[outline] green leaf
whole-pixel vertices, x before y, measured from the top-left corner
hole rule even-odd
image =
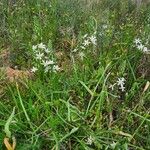
[[[4,128],[4,132],[5,132],[7,137],[10,138],[11,136],[11,131],[10,133],[9,127],[15,114],[15,107],[14,107],[12,112],[9,118],[6,123]]]

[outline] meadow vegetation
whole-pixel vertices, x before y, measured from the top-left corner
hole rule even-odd
[[[130,150],[150,150],[150,7],[149,3],[141,3],[139,8],[133,1],[127,0],[122,1],[118,0],[95,0],[91,1],[85,0],[1,0],[0,3],[0,128],[1,132],[0,137],[0,149],[5,149],[4,139],[8,138],[11,144],[16,138],[16,150]]]

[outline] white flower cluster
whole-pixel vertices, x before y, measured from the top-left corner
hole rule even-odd
[[[122,92],[125,91],[125,81],[126,81],[124,77],[120,77],[122,78],[118,78],[118,81],[117,79],[116,83],[110,85],[109,88],[112,88],[110,89],[114,90],[114,88],[117,84],[119,88]]]
[[[94,141],[94,138],[90,135],[86,140],[86,144],[88,145],[92,145]]]
[[[85,51],[88,47],[89,49],[89,46],[93,45],[94,46],[98,45],[97,44],[96,32],[95,32],[91,35],[86,34],[82,37],[83,41],[79,46],[72,51],[73,53],[74,51],[74,53],[79,51],[79,53],[78,54],[82,61],[85,56]]]
[[[54,60],[52,52],[52,50],[49,50],[46,46],[45,44],[41,43],[40,44],[34,45],[33,44],[32,49],[34,54],[34,58],[35,60],[33,68],[32,67],[31,72],[32,72],[36,73],[34,72],[38,71],[39,68],[43,68],[45,73],[48,72],[52,72],[50,71],[56,72],[60,70],[59,66],[57,64]]]
[[[145,45],[143,45],[140,39],[138,38],[134,40],[135,45],[137,48],[139,50],[145,53],[146,53],[150,52],[150,48],[149,50]]]

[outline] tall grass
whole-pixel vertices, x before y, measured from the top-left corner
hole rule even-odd
[[[45,72],[39,69],[31,78],[23,80],[17,79],[12,83],[3,77],[0,78],[0,127],[1,131],[0,140],[2,143],[5,136],[4,128],[7,121],[11,114],[14,107],[17,108],[9,129],[17,141],[17,150],[36,150],[40,149],[45,150],[49,149],[88,150],[97,150],[120,149],[125,150],[129,149],[146,150],[150,149],[150,118],[149,114],[150,98],[149,82],[150,78],[149,73],[149,53],[144,53],[136,47],[134,40],[139,38],[145,46],[149,49],[149,19],[150,15],[149,10],[149,5],[142,4],[137,12],[136,6],[132,1],[106,0],[97,1],[81,0],[62,0],[26,1],[22,0],[16,1],[2,1],[0,4],[0,44],[1,51],[8,49],[10,53],[9,59],[11,68],[21,70],[30,71],[33,66],[36,62],[33,56],[34,52],[32,47],[42,43],[51,49],[51,54],[60,67],[58,72]],[[5,145],[1,144],[0,148],[4,149]],[[85,43],[85,38],[90,44]],[[120,85],[119,80],[123,81]]]

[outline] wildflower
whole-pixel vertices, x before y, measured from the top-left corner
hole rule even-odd
[[[89,40],[85,40],[83,44],[84,46],[88,46],[90,44]]]
[[[121,89],[122,92],[126,91],[125,90],[125,88],[122,84],[119,89]]]
[[[31,72],[34,72],[35,73],[38,69],[35,67],[34,66],[31,70]]]
[[[138,38],[134,40],[134,42],[136,45],[141,44],[141,40]]]
[[[41,60],[44,55],[44,53],[39,53],[37,54],[36,55],[36,59],[37,59]]]
[[[125,80],[122,76],[122,78],[118,78],[117,85],[121,87],[119,88],[123,91],[122,92],[125,90],[124,83],[125,85]]]
[[[102,26],[103,29],[107,29],[108,27],[106,24]]]
[[[80,48],[85,50],[86,48],[84,46],[80,46]]]
[[[148,52],[149,51],[147,47],[144,47],[143,50],[143,52]]]
[[[58,65],[54,65],[57,63],[55,61],[51,60],[50,61],[50,57],[54,56],[52,54],[51,48],[50,50],[46,45],[45,45],[42,43],[35,45],[32,46],[33,51],[34,50],[36,50],[34,54],[34,58],[36,59],[36,66],[41,66],[42,64],[43,68],[43,69],[45,73],[53,70],[55,72],[59,70],[60,69]],[[37,67],[33,67],[31,70],[31,72],[36,72],[38,69],[38,67],[36,68]]]
[[[41,44],[38,44],[38,48],[43,49],[47,48],[46,47],[43,43],[39,43]]]
[[[33,52],[34,51],[37,49],[37,45],[33,45],[32,48]]]
[[[53,60],[49,60],[49,62],[47,59],[45,62],[44,60],[42,64],[45,66],[43,67],[45,67],[49,65],[53,65],[55,62]]]
[[[45,51],[47,54],[51,52],[50,51],[48,48],[45,48]]]
[[[138,38],[139,39],[135,39],[134,42],[136,45],[137,49],[138,49],[145,53],[149,52],[148,48],[142,44],[140,39]],[[146,43],[147,45],[148,40]]]
[[[87,138],[86,142],[88,145],[92,145],[92,144],[94,140],[91,136],[90,134],[90,137]]]
[[[53,68],[54,73],[55,72],[60,70],[60,67],[58,65],[54,65]]]
[[[125,80],[122,76],[122,78],[118,78],[118,82],[117,80],[118,85],[124,85],[125,84]]]
[[[101,36],[102,38],[103,34],[102,31],[101,33],[100,31],[99,36]]]
[[[45,73],[46,73],[52,68],[50,66],[46,66],[45,69]]]
[[[140,50],[143,50],[144,46],[144,45],[141,44],[136,47]]]
[[[85,55],[82,51],[81,53],[80,51],[79,56],[81,59],[82,61],[83,59],[85,56]]]
[[[92,44],[97,45],[96,41],[97,42],[96,36],[91,35],[93,36],[90,37],[90,42],[91,40]]]

